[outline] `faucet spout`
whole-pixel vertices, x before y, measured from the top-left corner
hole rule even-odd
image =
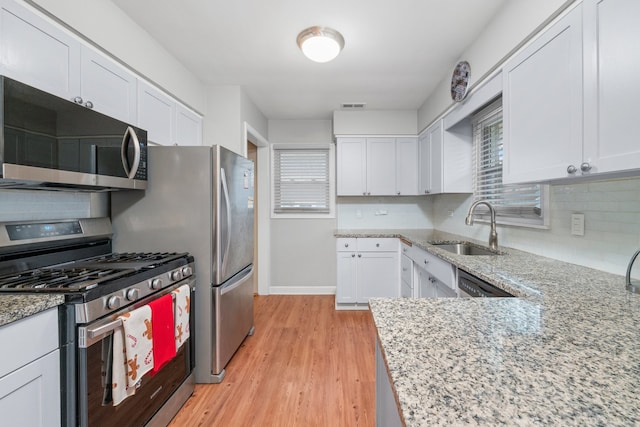
[[[491,226],[489,238],[489,247],[492,249],[497,250],[498,246],[498,237],[497,233],[496,228],[495,210],[493,206],[487,202],[482,200],[474,202],[470,207],[467,216],[465,220],[465,224],[470,226],[473,225],[473,217],[474,211],[477,206],[481,204],[485,205],[489,208],[491,220],[490,226]]]

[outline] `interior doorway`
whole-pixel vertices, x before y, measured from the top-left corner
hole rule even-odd
[[[254,263],[253,286],[254,294],[258,294],[258,280],[259,264],[258,249],[259,245],[258,238],[259,235],[258,230],[259,220],[258,222],[259,208],[259,197],[257,189],[258,163],[258,147],[248,140],[246,140],[247,146],[246,148],[247,158],[254,162],[253,186],[254,190]]]

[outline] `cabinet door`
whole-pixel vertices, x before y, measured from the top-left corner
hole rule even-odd
[[[594,60],[585,63],[585,155],[583,160],[589,163],[592,168],[589,172],[613,172],[640,168],[640,141],[633,125],[637,119],[637,102],[640,97],[640,56],[636,53],[640,42],[640,28],[636,20],[640,14],[640,3],[636,0],[590,0],[584,3],[585,11],[585,56]]]
[[[173,145],[172,136],[174,134],[175,110],[175,102],[168,96],[159,90],[144,81],[138,81],[138,127],[148,131],[148,140],[154,143],[162,145]]]
[[[431,275],[425,270],[421,268],[418,268],[418,290],[420,298],[433,298],[437,297],[437,290],[435,286],[434,281]]]
[[[366,184],[366,138],[338,138],[337,143],[337,196],[357,196],[366,195],[367,191]]]
[[[396,157],[395,138],[367,138],[367,153],[366,157],[367,161],[367,195],[396,195]]]
[[[337,277],[336,300],[337,303],[357,303],[356,292],[357,279],[356,258],[356,252],[337,252]]]
[[[53,25],[35,13],[15,2],[2,0],[0,14],[0,68],[1,74],[56,95],[70,100],[80,94],[80,43],[69,34]]]
[[[396,191],[397,195],[414,195],[418,194],[418,159],[417,138],[396,138]]]
[[[428,132],[420,136],[419,141],[419,189],[418,187],[419,194],[429,194],[431,186],[431,151],[430,136]]]
[[[59,350],[56,350],[0,378],[0,413],[3,421],[10,425],[37,426],[60,426],[60,375]]]
[[[176,114],[175,127],[176,133],[174,141],[177,145],[190,146],[202,145],[202,117],[196,113],[177,103],[176,108]]]
[[[97,111],[128,123],[136,123],[137,80],[135,75],[108,58],[93,49],[83,46],[81,62],[81,97],[85,106],[90,106]]]
[[[583,104],[582,87],[582,6],[579,5],[545,32],[530,45],[506,63],[503,69],[503,105],[504,149],[503,183],[515,183],[555,179],[569,176],[567,170],[570,165],[580,166],[582,155],[582,110]]]
[[[429,133],[430,137],[431,154],[429,171],[430,177],[430,193],[435,194],[443,193],[443,169],[444,165],[443,146],[443,134],[441,121],[438,121]]]
[[[367,303],[370,297],[400,297],[400,280],[398,254],[397,252],[364,252],[357,255],[357,278],[358,282],[357,297],[357,302],[362,303]]]

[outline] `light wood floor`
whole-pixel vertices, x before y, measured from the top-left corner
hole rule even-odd
[[[366,311],[334,311],[334,296],[256,296],[255,301],[255,334],[247,338],[227,367],[224,381],[220,384],[197,385],[194,394],[172,421],[170,427],[197,426],[375,426],[375,331],[370,313]]]

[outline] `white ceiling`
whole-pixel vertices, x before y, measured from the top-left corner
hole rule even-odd
[[[365,102],[368,109],[418,109],[441,80],[451,72],[456,61],[488,23],[505,0],[325,0],[312,2],[300,0],[112,0],[125,12],[207,85],[238,85],[243,87],[248,95],[268,119],[329,119],[342,103]],[[314,25],[329,26],[341,32],[345,39],[345,48],[335,61],[322,64],[312,62],[303,56],[296,44],[296,36],[301,30]]]

